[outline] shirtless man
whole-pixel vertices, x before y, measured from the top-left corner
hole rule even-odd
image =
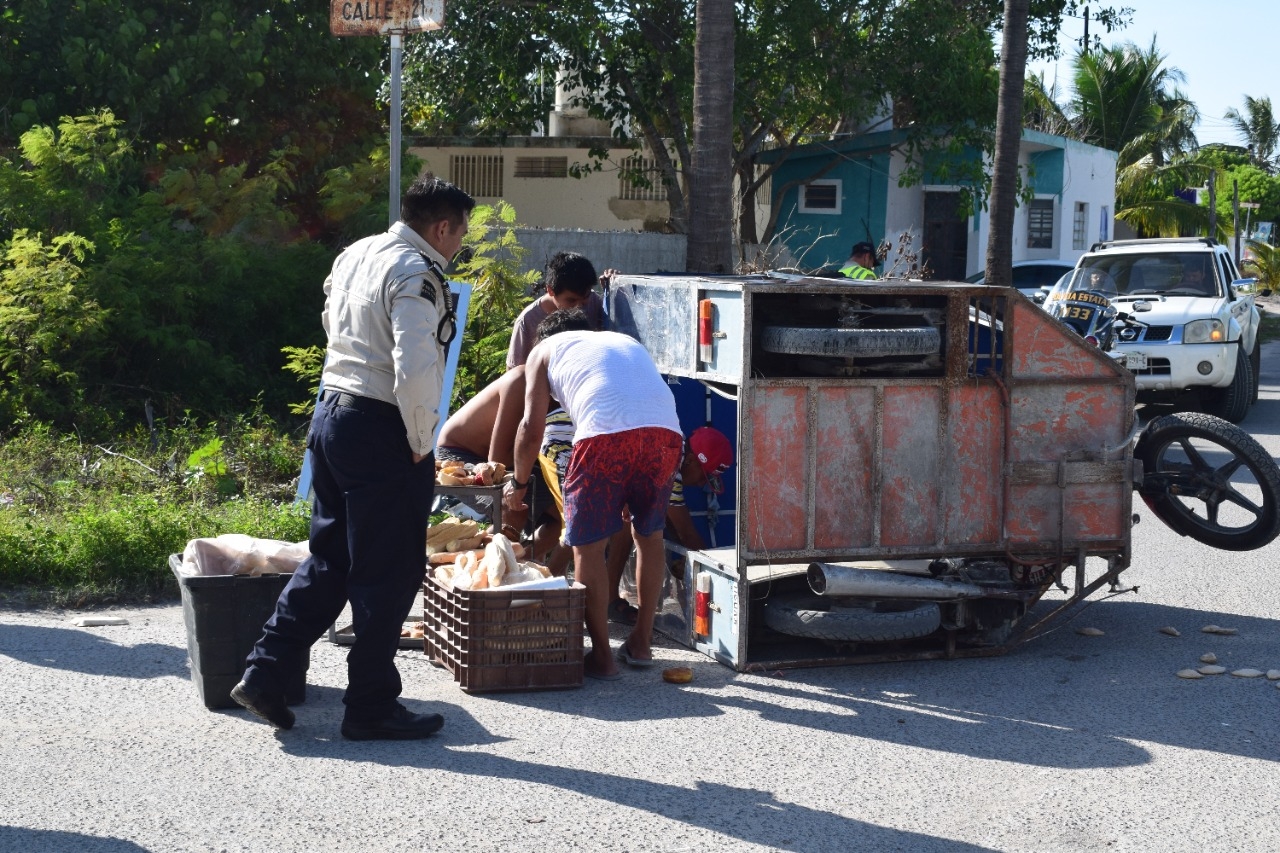
[[[513,451],[515,431],[524,398],[524,365],[519,365],[492,382],[469,400],[445,422],[438,437],[436,455],[439,460],[472,463],[487,461],[500,462],[510,468],[513,463]],[[505,399],[508,410],[513,402],[515,415],[504,430],[498,430],[500,414]]]

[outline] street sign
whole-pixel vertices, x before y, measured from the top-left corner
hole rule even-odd
[[[331,14],[330,23],[331,33],[336,36],[383,36],[437,30],[444,26],[444,0],[331,0]]]

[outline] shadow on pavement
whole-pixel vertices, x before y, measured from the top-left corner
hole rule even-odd
[[[873,850],[910,850],[916,853],[977,853],[991,848],[876,825],[776,799],[769,791],[697,781],[686,787],[610,774],[511,759],[480,751],[443,748],[436,742],[389,742],[362,744],[291,739],[281,736],[283,750],[294,756],[373,761],[384,765],[546,785],[584,797],[611,802],[777,850],[804,851],[822,849]],[[432,797],[431,776],[406,775],[406,796]],[[556,807],[553,798],[546,803],[549,811]],[[608,826],[599,826],[598,831],[608,833]],[[602,841],[599,848],[614,847]]]
[[[153,678],[169,676],[189,677],[186,648],[153,643],[122,645],[82,628],[56,628],[0,623],[0,656],[9,657],[27,664],[88,674],[129,678]]]
[[[33,853],[40,851],[76,851],[80,853],[147,853],[146,849],[130,841],[115,838],[92,836],[73,832],[37,830],[0,825],[0,850]]]

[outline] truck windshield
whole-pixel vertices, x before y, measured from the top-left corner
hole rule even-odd
[[[1088,261],[1082,271],[1096,271],[1106,277],[1116,294],[1122,296],[1154,295],[1208,297],[1220,295],[1219,285],[1216,279],[1212,255],[1204,252],[1099,257]]]

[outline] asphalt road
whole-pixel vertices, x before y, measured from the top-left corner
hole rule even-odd
[[[1072,623],[1001,658],[795,670],[777,675],[742,675],[666,642],[655,651],[662,660],[692,664],[696,680],[683,688],[663,683],[655,671],[629,671],[622,680],[558,692],[469,697],[418,652],[400,653],[408,706],[446,714],[441,735],[419,743],[350,743],[339,738],[345,648],[322,642],[313,649],[308,698],[294,730],[280,734],[238,711],[210,712],[199,702],[188,671],[185,630],[179,605],[110,611],[129,620],[124,627],[76,628],[74,612],[0,611],[0,851],[631,851],[1272,851],[1280,848],[1280,690],[1273,681],[1218,676],[1190,682],[1173,675],[1211,650],[1227,668],[1280,669],[1279,542],[1245,555],[1215,551],[1170,532],[1144,508],[1134,535],[1134,564],[1123,578],[1139,592],[1094,602]],[[1263,397],[1243,425],[1275,456],[1280,454],[1280,345],[1264,353]],[[1199,630],[1210,623],[1239,629],[1236,636],[1212,636]],[[1100,628],[1104,636],[1081,636],[1080,626]],[[1163,625],[1180,629],[1177,639],[1158,632]]]

